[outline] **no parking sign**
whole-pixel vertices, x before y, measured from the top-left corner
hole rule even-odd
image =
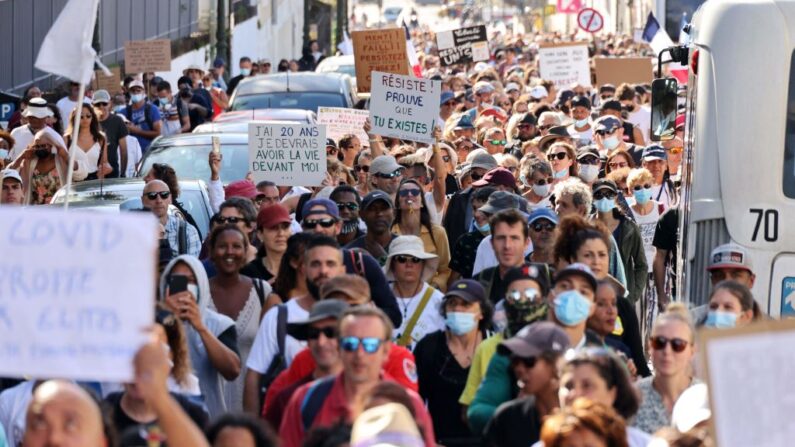
[[[599,12],[592,8],[584,8],[578,13],[577,20],[579,27],[586,32],[595,33],[599,31],[603,28],[604,24],[603,16]]]

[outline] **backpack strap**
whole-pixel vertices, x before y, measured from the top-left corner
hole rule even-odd
[[[427,289],[423,295],[420,302],[410,318],[403,333],[399,338],[397,342],[398,345],[405,347],[409,345],[411,341],[411,333],[416,325],[420,317],[428,303],[435,289],[429,285]]]
[[[300,410],[304,432],[307,431],[312,425],[315,419],[331,390],[336,379],[335,375],[315,381],[309,388],[302,402]]]
[[[187,254],[188,247],[187,236],[187,224],[184,219],[179,219],[178,238],[178,251],[180,255]]]
[[[265,296],[264,295],[264,287],[262,283],[262,280],[258,278],[252,278],[253,284],[253,286],[257,294],[261,308],[264,307]]]
[[[144,115],[145,121],[150,130],[154,130],[152,117],[151,114],[151,107],[153,107],[147,100],[144,105]]]
[[[355,274],[360,276],[365,277],[365,265],[363,255],[361,251],[357,249],[353,250],[349,250],[348,252],[350,256],[353,269]]]
[[[277,334],[278,355],[284,356],[287,325],[287,310],[286,305],[280,304],[277,308]]]

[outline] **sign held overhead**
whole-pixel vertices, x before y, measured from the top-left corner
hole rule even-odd
[[[251,122],[249,126],[249,169],[255,183],[262,181],[271,181],[280,186],[320,186],[326,176],[327,169],[325,148],[326,138],[326,126],[291,124],[270,124]]]
[[[390,28],[388,29],[357,31],[353,32],[351,36],[353,41],[357,86],[358,91],[363,93],[370,92],[372,72],[376,71],[406,75],[410,74],[410,68],[407,53],[405,29],[401,28]]]
[[[440,61],[442,66],[447,66],[462,63],[474,62],[487,60],[490,58],[486,28],[485,24],[476,26],[447,31],[440,32],[436,35]]]
[[[653,72],[652,59],[643,57],[627,58],[612,58],[598,57],[594,58],[596,79],[598,85],[610,84],[617,85],[624,83],[636,84],[637,83],[651,83],[654,77]]]
[[[167,39],[159,39],[157,40],[133,41],[128,41],[124,43],[125,57],[125,73],[132,74],[153,71],[171,71],[171,42]]]
[[[373,133],[385,136],[427,143],[434,143],[433,132],[440,108],[441,82],[400,75],[378,72],[373,72],[373,88],[370,101],[370,114],[373,127]]]
[[[539,70],[542,78],[553,81],[556,87],[568,88],[574,83],[586,86],[591,85],[591,76],[587,44],[583,42],[568,42],[570,43],[547,45],[539,48]]]

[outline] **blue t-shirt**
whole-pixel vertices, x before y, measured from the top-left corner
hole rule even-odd
[[[162,117],[159,108],[148,102],[144,106],[137,110],[135,108],[131,108],[131,115],[128,115],[126,109],[121,111],[121,114],[129,118],[132,123],[140,127],[144,130],[154,130],[148,124],[145,117],[145,109],[147,106],[150,110],[150,119],[153,125],[157,122],[161,121]],[[152,140],[148,138],[137,135],[133,135],[138,141],[141,147],[142,153],[145,153]]]

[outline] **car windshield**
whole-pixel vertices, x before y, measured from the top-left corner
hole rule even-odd
[[[271,108],[300,109],[317,111],[318,107],[347,107],[344,101],[344,96],[340,93],[322,92],[274,92],[236,97],[234,102],[231,107],[232,110],[264,109]]]
[[[208,157],[212,146],[208,145],[164,146],[158,146],[150,148],[139,171],[141,175],[145,175],[154,163],[165,163],[174,168],[179,179],[195,179],[209,181],[210,177],[210,171],[208,163]],[[222,163],[220,176],[223,183],[228,183],[232,181],[246,178],[248,162],[248,147],[243,144],[221,144]]]
[[[318,71],[321,72],[331,72],[347,74],[355,78],[356,74],[355,69],[355,65],[351,64],[345,64],[341,65],[335,64],[328,64],[320,67]]]

